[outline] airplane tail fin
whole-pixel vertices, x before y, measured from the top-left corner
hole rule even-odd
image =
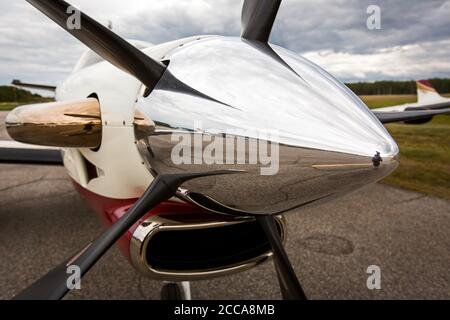
[[[443,99],[428,80],[418,80],[417,82],[416,80],[417,92],[418,102],[421,103],[426,103],[438,101]]]

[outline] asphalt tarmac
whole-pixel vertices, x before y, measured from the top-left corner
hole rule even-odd
[[[313,208],[303,209],[288,216],[288,230],[287,251],[307,295],[311,299],[450,299],[450,202],[444,200],[379,184],[375,184],[335,202]],[[97,217],[74,190],[63,168],[56,167],[13,165],[0,164],[0,299],[8,299],[79,249],[101,232],[101,224]],[[159,299],[161,283],[146,278],[138,274],[115,247],[100,260],[94,268],[82,279],[81,290],[70,292],[65,299]],[[272,261],[254,269],[234,275],[206,281],[191,283],[193,299],[281,299]],[[372,265],[380,266],[381,275],[381,289],[370,290],[367,286],[367,268]],[[3,126],[4,113],[0,113],[0,140],[8,139]]]

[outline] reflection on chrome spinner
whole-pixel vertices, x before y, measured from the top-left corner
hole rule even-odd
[[[201,178],[186,183],[179,195],[217,212],[232,213],[236,211],[258,214],[276,214],[286,212],[302,206],[326,201],[377,181],[391,173],[397,166],[398,147],[385,128],[357,96],[344,85],[315,64],[285,49],[271,45],[272,55],[258,46],[238,38],[215,37],[194,42],[177,49],[165,56],[170,62],[168,69],[175,77],[202,93],[222,103],[162,89],[158,85],[148,97],[142,97],[137,104],[137,110],[156,124],[156,130],[147,138],[140,140],[139,148],[144,158],[156,173],[167,173],[232,169],[245,170],[242,174]],[[174,164],[171,158],[171,152],[176,142],[171,142],[171,131],[182,131],[195,135],[213,135],[220,138],[231,129],[242,129],[256,132],[277,131],[277,137],[270,142],[280,144],[279,172],[271,176],[260,175],[260,165],[228,165]],[[372,160],[378,152],[382,158],[381,164],[377,167]],[[249,141],[258,137],[248,133],[245,138]],[[195,123],[201,121],[202,131],[196,129]],[[277,54],[282,59],[274,59]]]

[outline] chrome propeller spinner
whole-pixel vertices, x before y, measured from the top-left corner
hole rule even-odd
[[[288,50],[272,45],[270,53],[240,38],[212,37],[182,46],[165,55],[169,62],[167,70],[184,83],[214,100],[167,90],[157,85],[151,93],[137,102],[137,110],[157,125],[151,134],[140,141],[140,151],[151,169],[159,173],[201,172],[207,170],[237,169],[244,171],[240,179],[230,176],[201,178],[186,183],[179,195],[209,209],[223,213],[248,214],[275,214],[284,213],[303,206],[330,200],[370,183],[376,182],[392,172],[397,166],[398,147],[385,128],[357,96],[344,85],[318,66]]]

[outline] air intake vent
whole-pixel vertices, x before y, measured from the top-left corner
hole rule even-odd
[[[134,265],[143,273],[153,278],[167,280],[195,280],[216,277],[247,269],[265,261],[272,255],[269,244],[259,224],[253,219],[241,221],[204,222],[188,223],[181,221],[173,221],[164,219],[160,217],[151,217],[135,231],[131,245],[131,257]],[[280,216],[276,220],[280,234],[284,239],[284,222]]]

